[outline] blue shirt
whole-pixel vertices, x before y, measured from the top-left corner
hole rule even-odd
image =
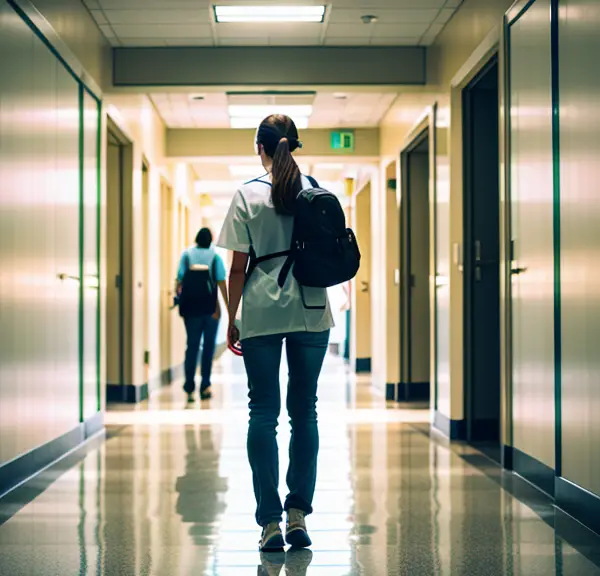
[[[181,282],[189,266],[204,265],[212,266],[214,258],[215,264],[214,268],[216,276],[215,281],[220,282],[226,280],[226,272],[224,264],[221,258],[212,247],[207,249],[205,248],[200,248],[196,246],[192,246],[183,252],[178,269],[177,280]]]

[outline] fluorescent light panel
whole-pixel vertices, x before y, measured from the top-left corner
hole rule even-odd
[[[257,128],[264,118],[272,114],[281,114],[289,116],[293,119],[298,129],[303,129],[308,127],[308,119],[314,108],[310,105],[229,105],[228,110],[230,118],[230,124],[232,128]]]
[[[264,22],[262,23],[294,22],[304,22],[321,23],[324,21],[325,9],[325,5],[317,6],[234,6],[214,5],[215,18],[217,23]]]

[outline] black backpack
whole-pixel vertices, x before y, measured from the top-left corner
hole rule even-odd
[[[216,254],[213,258],[211,265],[197,269],[190,268],[189,253],[186,253],[187,268],[182,280],[181,293],[179,297],[179,312],[181,317],[194,317],[214,314],[216,310],[218,294],[216,278]]]
[[[311,177],[307,177],[313,187],[301,191],[296,201],[291,248],[286,251],[257,258],[251,249],[248,277],[259,263],[270,259],[287,256],[279,275],[278,282],[280,287],[284,286],[290,271],[302,287],[328,288],[345,282],[355,277],[359,269],[361,256],[354,232],[346,226],[345,213],[337,197],[332,193],[319,187],[318,183]]]

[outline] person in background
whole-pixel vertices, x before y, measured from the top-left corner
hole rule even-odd
[[[316,480],[319,443],[316,406],[318,381],[326,353],[333,321],[326,289],[301,287],[291,273],[281,288],[278,279],[291,244],[296,199],[301,190],[313,187],[309,178],[302,175],[291,153],[301,146],[295,124],[288,116],[274,115],[263,120],[257,132],[255,150],[268,174],[241,187],[234,197],[218,243],[221,247],[234,251],[229,286],[230,295],[228,340],[231,346],[241,340],[243,357],[248,378],[250,418],[247,446],[257,504],[256,521],[263,528],[259,546],[262,551],[282,548],[285,544],[280,526],[283,510],[287,512],[285,541],[296,549],[311,545],[304,517],[311,513]],[[290,461],[287,476],[289,492],[283,507],[279,495],[279,468],[276,429],[281,406],[279,373],[284,340],[289,368],[287,408],[291,423]],[[243,294],[241,333],[234,323]],[[250,253],[257,266],[246,276]]]
[[[227,307],[228,299],[225,265],[212,246],[213,240],[211,231],[207,228],[201,228],[196,237],[196,244],[185,250],[181,257],[177,278],[177,289],[180,313],[184,320],[187,336],[187,347],[185,357],[185,375],[184,390],[187,394],[189,402],[193,402],[196,385],[195,380],[200,344],[203,340],[201,367],[200,397],[204,400],[211,398],[211,373],[216,344],[216,339],[221,312],[218,297],[218,286]]]

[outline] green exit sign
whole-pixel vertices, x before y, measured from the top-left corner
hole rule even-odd
[[[331,131],[331,148],[338,151],[343,152],[350,152],[354,151],[355,141],[355,136],[353,131],[345,131]]]

